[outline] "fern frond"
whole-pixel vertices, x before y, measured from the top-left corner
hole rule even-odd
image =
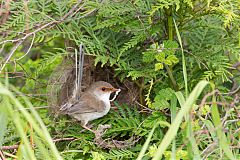
[[[123,53],[137,45],[138,43],[143,42],[146,38],[146,37],[145,33],[140,33],[136,35],[135,35],[127,42],[126,42],[120,50],[117,60],[118,61],[119,61]]]
[[[125,149],[121,149],[117,150],[110,150],[109,153],[103,153],[104,157],[106,157],[108,159],[120,160],[125,159],[130,159],[134,158],[137,154],[129,150]]]

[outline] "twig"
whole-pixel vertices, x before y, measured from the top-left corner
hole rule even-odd
[[[78,69],[78,73],[77,86],[78,94],[76,98],[79,99],[79,96],[81,92],[82,84],[83,70],[84,59],[83,44],[81,43],[79,47],[79,60],[78,64],[79,62]]]
[[[121,149],[128,148],[132,146],[136,143],[137,143],[140,138],[141,137],[132,137],[127,140],[121,141],[116,140],[112,139],[112,141],[110,138],[104,139],[102,139],[103,136],[106,131],[106,129],[110,128],[112,126],[108,125],[100,125],[97,130],[95,134],[95,138],[94,140],[95,144],[99,146],[99,147],[111,149],[114,148]]]
[[[240,71],[240,69],[238,67],[240,66],[240,62],[238,62],[232,65],[232,67],[233,67],[239,71]]]
[[[231,120],[226,120],[223,125],[223,128],[225,128],[229,122],[230,123],[239,122],[240,120],[240,119],[235,119]]]
[[[34,31],[27,34],[23,37],[21,38],[11,40],[7,40],[0,42],[0,45],[5,43],[10,42],[15,43],[13,42],[23,41],[30,36],[37,33],[38,32],[54,24],[57,24],[61,22],[58,21],[52,21],[50,22],[45,24],[39,28],[35,30]]]
[[[2,151],[0,149],[0,156],[1,160],[6,160],[6,159]]]
[[[5,59],[6,59],[5,62],[1,68],[0,72],[0,74],[10,59],[13,55],[16,50],[21,44],[23,41],[24,40],[22,40],[18,42],[12,49],[9,54]]]
[[[231,95],[236,93],[240,90],[240,86],[239,85],[236,89],[227,93],[223,93],[222,95]]]
[[[83,8],[84,5],[83,5],[80,7],[79,8],[76,12],[74,12],[77,7],[82,1],[83,0],[78,0],[78,3],[73,6],[68,13],[64,15],[61,19],[61,21],[63,21],[67,18],[70,17],[70,18],[76,14],[79,10]]]
[[[33,37],[30,45],[27,51],[24,55],[17,59],[16,58],[17,61],[23,58],[29,53],[31,49],[35,38],[35,34],[33,34]]]
[[[15,158],[12,160],[17,160],[18,157],[16,155],[12,155],[17,151],[12,152],[14,153],[2,152],[8,157]]]
[[[14,145],[10,146],[2,146],[1,150],[9,150],[18,149],[19,145]]]
[[[234,135],[239,132],[240,132],[240,128],[239,128],[233,133]]]
[[[204,158],[205,160],[215,148],[217,146],[217,142],[214,142],[211,144],[206,148],[202,151],[201,155],[205,155]]]
[[[207,98],[215,94],[215,93],[219,93],[219,91],[218,90],[214,90],[211,92],[206,94],[203,98],[200,105],[199,106],[200,109],[206,102]]]
[[[137,101],[135,101],[135,103],[143,108],[145,108],[141,110],[146,110],[152,112],[153,110],[141,104]],[[140,112],[141,112],[141,111],[140,110]]]
[[[38,107],[32,107],[35,109],[43,109],[50,108],[50,106],[42,106]],[[22,109],[16,109],[13,111],[18,111],[27,110],[31,110],[33,108],[24,108]]]
[[[38,28],[32,32],[29,33],[24,36],[24,37],[12,40],[7,40],[0,42],[0,45],[3,44],[7,42],[17,42],[21,40],[24,40],[30,36],[37,33],[38,32],[52,25],[54,25],[58,24],[62,22],[70,16],[71,17],[75,15],[77,13],[73,13],[73,12],[82,1],[83,0],[78,0],[78,3],[71,8],[69,12],[64,15],[63,17],[58,20],[55,20],[50,22],[43,25],[39,28]],[[81,8],[85,5],[83,5],[79,8]]]
[[[2,145],[1,150],[11,150],[18,149],[20,145],[13,145],[11,146],[3,146]],[[72,137],[70,138],[64,138],[54,139],[53,142],[67,141],[71,141],[77,139]],[[35,146],[35,144],[32,145]]]
[[[230,106],[231,104],[224,102],[206,102],[203,104],[211,104],[211,105],[213,104],[217,104],[223,106]]]
[[[53,142],[68,141],[70,141],[78,139],[76,138],[71,137],[67,138],[64,138],[54,139]]]
[[[77,4],[72,7],[69,12],[64,15],[63,17],[58,20],[54,20],[43,25],[39,28],[38,28],[32,32],[31,32],[27,34],[23,37],[11,40],[7,40],[0,42],[0,45],[5,43],[10,42],[15,43],[13,42],[18,42],[11,51],[9,55],[10,56],[7,56],[6,60],[0,71],[1,72],[4,68],[12,56],[13,54],[22,42],[30,36],[33,35],[34,35],[34,38],[36,33],[48,27],[54,26],[62,22],[68,18],[68,17],[72,17],[78,12],[74,12],[79,4],[83,1],[81,0],[79,0]],[[85,5],[83,5],[76,11],[78,11]],[[27,54],[29,52],[28,50]],[[20,60],[22,58],[21,56]],[[30,47],[31,48],[32,44]],[[23,56],[24,57],[26,54]]]

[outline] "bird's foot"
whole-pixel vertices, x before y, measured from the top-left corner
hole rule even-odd
[[[97,138],[103,137],[102,136],[106,131],[107,129],[111,128],[111,125],[107,125],[109,124],[105,125],[99,125],[96,131],[95,132],[96,139]]]
[[[106,131],[107,129],[111,128],[111,125],[107,125],[109,124],[105,125],[99,125],[97,129],[98,130],[92,130],[91,127],[93,126],[88,127],[85,125],[82,126],[83,128],[95,134],[96,138],[98,138],[102,136]]]

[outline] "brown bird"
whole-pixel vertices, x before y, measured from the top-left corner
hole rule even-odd
[[[98,81],[94,83],[81,95],[81,96],[79,100],[71,104],[65,104],[62,108],[61,106],[61,111],[63,111],[67,114],[75,118],[81,122],[82,127],[92,132],[94,132],[94,131],[87,127],[88,122],[99,118],[102,117],[108,113],[110,109],[110,102],[109,98],[111,93],[116,92],[115,97],[120,91],[121,90],[115,88],[110,84],[106,82],[102,81]]]

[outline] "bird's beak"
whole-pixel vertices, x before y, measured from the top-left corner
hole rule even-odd
[[[121,89],[111,88],[106,88],[107,93],[108,92],[112,92],[110,93],[116,92],[117,93],[121,91]]]
[[[120,92],[122,90],[120,89],[112,88],[111,91],[114,92]]]

